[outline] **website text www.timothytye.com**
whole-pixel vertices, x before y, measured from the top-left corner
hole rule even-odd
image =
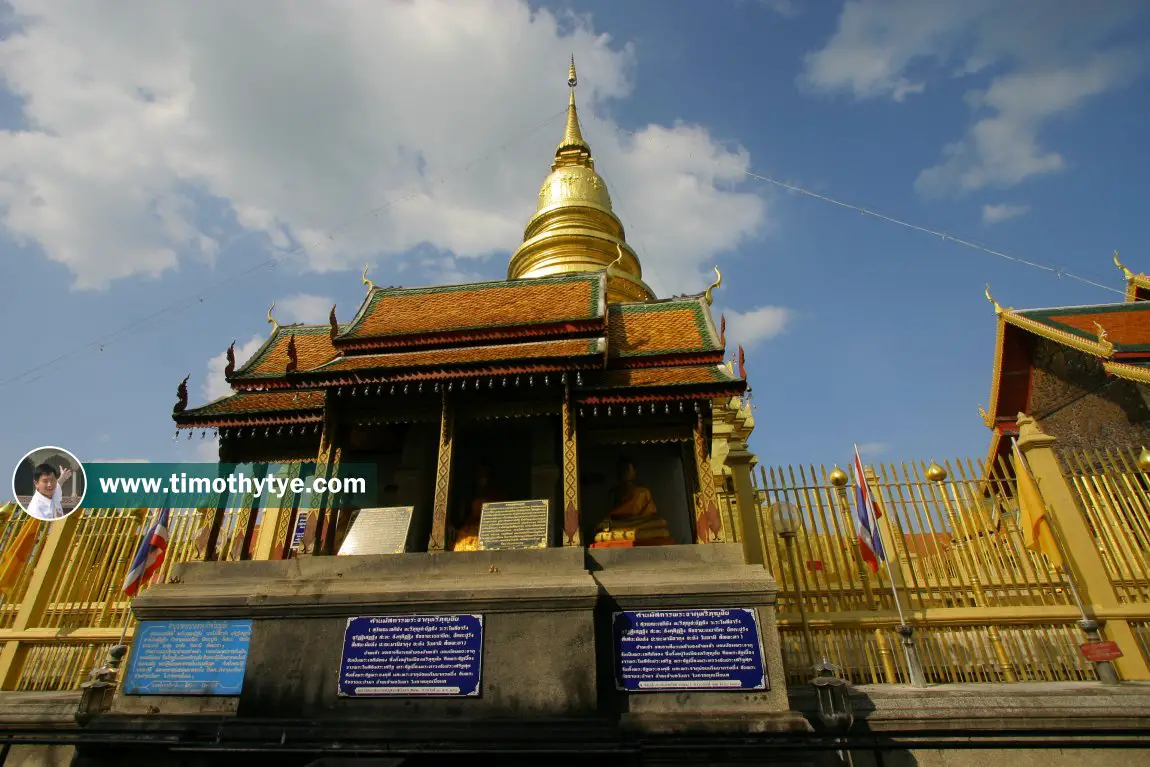
[[[335,493],[363,494],[367,492],[367,480],[361,477],[314,477],[310,478],[273,476],[257,477],[247,475],[242,472],[215,477],[190,476],[184,471],[166,477],[153,477],[101,476],[98,480],[101,492],[108,494],[143,494],[200,495],[211,493],[248,494],[256,498],[266,495],[279,498],[287,495]]]

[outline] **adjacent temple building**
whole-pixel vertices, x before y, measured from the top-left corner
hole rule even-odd
[[[724,466],[711,467],[713,424],[737,421],[747,381],[724,363],[724,338],[711,313],[713,285],[701,294],[659,299],[643,280],[640,260],[629,244],[580,127],[574,96],[574,61],[569,74],[571,94],[563,136],[520,245],[511,258],[506,281],[417,288],[376,287],[364,274],[367,296],[353,316],[341,323],[333,306],[328,325],[278,325],[269,309],[270,337],[246,364],[237,367],[230,347],[226,375],[235,393],[203,406],[187,409],[186,380],[173,416],[180,429],[217,429],[222,462],[315,462],[314,471],[333,475],[341,464],[375,464],[383,494],[380,506],[414,506],[412,552],[472,549],[482,500],[548,499],[552,513],[553,546],[625,546],[729,541],[733,522],[718,504],[715,483],[723,478]],[[352,511],[313,512],[304,549],[337,552]],[[282,519],[272,550],[288,552],[292,526]],[[206,543],[212,552],[219,544],[222,509]]]
[[[1035,419],[1044,432],[1058,439],[1061,451],[1150,444],[1150,387],[1150,277],[1127,269],[1115,256],[1115,264],[1123,271],[1126,280],[1125,301],[1110,304],[1023,310],[1002,307],[986,290],[997,317],[997,333],[990,396],[990,410],[980,412],[986,426],[993,431],[987,459],[996,463],[1010,454],[1012,437],[1018,437],[1017,414],[1024,413]]]

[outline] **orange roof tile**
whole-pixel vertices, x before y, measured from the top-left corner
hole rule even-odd
[[[512,361],[577,357],[602,354],[605,341],[601,338],[588,339],[567,339],[551,341],[428,350],[379,354],[357,355],[338,358],[310,372],[317,373],[407,368],[452,366],[501,361]]]
[[[1138,311],[1106,312],[1088,312],[1068,314],[1048,314],[1047,318],[1051,321],[1084,332],[1094,339],[1098,335],[1095,321],[1105,329],[1108,339],[1113,343],[1123,345],[1143,346],[1150,345],[1150,305],[1139,303],[1131,305],[1139,307]]]
[[[660,355],[693,354],[722,351],[707,309],[699,297],[658,302],[612,304],[609,308],[608,330],[610,345],[609,353],[611,357],[630,357]]]
[[[326,392],[322,390],[278,391],[253,391],[236,393],[207,404],[198,408],[190,409],[174,415],[177,421],[261,413],[311,411],[324,409]]]
[[[278,378],[284,376],[288,360],[288,345],[294,336],[297,358],[297,370],[303,371],[319,366],[336,358],[337,352],[331,342],[329,325],[291,325],[278,327],[261,348],[241,367],[233,373],[232,380],[260,378]]]
[[[431,333],[562,323],[598,319],[606,313],[603,275],[599,273],[582,273],[555,277],[501,281],[464,285],[406,289],[374,289],[352,322],[340,334],[337,341],[406,336]]]
[[[596,376],[594,380],[589,382],[589,388],[621,388],[683,386],[714,384],[743,384],[744,380],[732,375],[724,365],[710,365],[702,366],[682,366],[635,368],[603,371]]]

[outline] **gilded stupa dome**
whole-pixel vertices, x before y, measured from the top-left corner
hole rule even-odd
[[[596,171],[591,151],[581,132],[574,96],[577,79],[572,58],[568,81],[571,91],[564,134],[557,148],[551,171],[540,188],[537,209],[525,229],[523,242],[512,256],[508,271],[508,279],[526,279],[572,273],[607,270],[607,295],[609,301],[642,301],[654,298],[654,294],[643,281],[638,257],[626,242],[623,225],[613,211],[611,198],[604,180]]]

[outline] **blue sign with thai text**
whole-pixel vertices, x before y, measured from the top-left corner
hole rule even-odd
[[[357,617],[348,618],[338,682],[338,694],[342,696],[478,696],[480,691],[483,633],[483,615],[449,615]]]
[[[140,695],[195,695],[232,696],[241,694],[252,630],[252,621],[248,619],[207,621],[143,621],[137,627],[132,645],[129,667],[121,688],[124,693]]]
[[[290,551],[297,551],[300,547],[303,541],[308,525],[308,510],[300,509],[297,514],[296,522],[290,547]]]
[[[769,689],[755,610],[747,608],[618,612],[614,614],[612,627],[615,651],[615,675],[618,689],[631,692],[696,690],[703,691],[740,691]]]

